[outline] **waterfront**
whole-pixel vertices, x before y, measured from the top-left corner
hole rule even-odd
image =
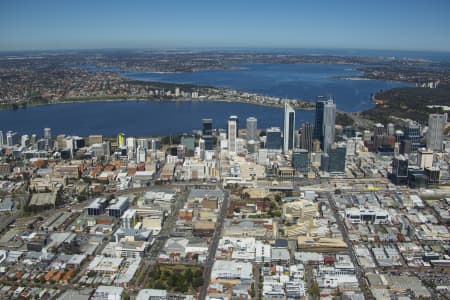
[[[41,134],[44,127],[51,127],[54,134],[69,134],[85,136],[91,134],[102,134],[106,136],[113,136],[120,132],[130,135],[143,136],[188,133],[201,128],[201,119],[206,117],[213,118],[215,128],[225,128],[227,118],[231,115],[237,115],[240,120],[240,128],[245,127],[245,119],[249,116],[255,116],[258,120],[258,128],[266,128],[272,126],[282,127],[282,109],[280,108],[240,103],[212,102],[166,102],[132,101],[108,101],[80,102],[38,106],[21,109],[0,111],[0,127],[4,131],[10,130],[25,134],[30,134],[34,133]],[[297,128],[304,121],[313,122],[315,112],[310,110],[298,110],[296,116]]]

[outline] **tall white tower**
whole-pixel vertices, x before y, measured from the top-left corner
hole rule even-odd
[[[237,129],[238,131],[237,127],[238,117],[236,116],[230,116],[228,122],[228,148],[230,153],[236,153],[236,149]]]

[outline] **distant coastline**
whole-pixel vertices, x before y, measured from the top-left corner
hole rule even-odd
[[[0,110],[8,110],[25,109],[29,107],[74,103],[85,102],[130,102],[134,101],[151,102],[200,102],[215,102],[238,103],[248,104],[269,107],[283,108],[283,103],[267,103],[251,101],[245,101],[241,99],[212,99],[206,98],[202,99],[182,98],[160,98],[138,97],[121,96],[113,97],[93,97],[71,98],[56,100],[48,100],[8,104],[4,104],[0,105]],[[314,101],[302,100],[301,104],[290,104],[297,110],[315,110],[315,105]]]

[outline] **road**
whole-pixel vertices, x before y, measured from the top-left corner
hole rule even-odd
[[[330,193],[328,193],[328,198],[330,206],[331,207],[338,226],[342,234],[344,242],[348,245],[350,257],[355,268],[356,276],[359,282],[359,286],[364,294],[365,299],[374,299],[370,291],[365,278],[365,273],[359,264],[355,254],[344,223],[339,214],[333,195]]]
[[[227,192],[222,189],[224,193],[224,200],[220,208],[220,211],[218,216],[217,221],[216,229],[212,238],[211,241],[206,262],[204,266],[204,283],[200,291],[199,299],[204,300],[206,297],[210,279],[212,269],[215,259],[215,255],[221,235],[221,231],[225,219],[229,204],[229,196]]]

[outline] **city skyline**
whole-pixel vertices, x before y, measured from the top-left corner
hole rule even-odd
[[[267,1],[258,2],[257,6],[249,2],[228,1],[223,3],[170,1],[162,3],[134,2],[132,6],[118,1],[99,1],[94,3],[85,1],[69,2],[48,1],[36,3],[29,1],[15,1],[0,4],[0,37],[3,41],[0,51],[25,50],[115,48],[171,48],[220,47],[297,48],[382,49],[407,50],[450,51],[450,43],[447,38],[450,34],[450,4],[446,1],[434,1],[430,3],[423,3],[419,1],[397,2],[382,1],[372,2],[349,1],[344,5],[337,1],[328,1],[317,3],[301,1],[286,1],[281,5]]]

